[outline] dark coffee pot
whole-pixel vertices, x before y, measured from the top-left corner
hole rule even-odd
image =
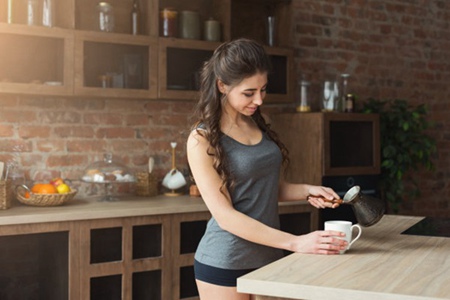
[[[358,222],[361,226],[368,227],[373,225],[377,223],[383,216],[386,210],[386,203],[381,199],[376,198],[371,196],[365,195],[361,192],[359,186],[354,186],[349,190],[347,191],[343,198],[343,204],[350,204],[355,214],[356,218]]]

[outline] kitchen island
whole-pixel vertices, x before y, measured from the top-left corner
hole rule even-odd
[[[371,227],[363,228],[362,237],[343,255],[333,255],[329,256],[304,254],[295,253],[244,276],[238,279],[238,291],[258,295],[256,299],[284,299],[363,300],[379,300],[450,299],[450,238],[442,237],[407,235],[401,233],[424,218],[414,217],[385,215],[380,222]]]

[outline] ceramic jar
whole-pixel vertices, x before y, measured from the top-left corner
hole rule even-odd
[[[201,35],[200,26],[200,17],[198,12],[192,11],[182,11],[180,14],[180,37],[186,39],[200,39]]]
[[[211,18],[204,23],[204,40],[208,41],[219,42],[221,39],[221,31],[220,24],[218,21]]]

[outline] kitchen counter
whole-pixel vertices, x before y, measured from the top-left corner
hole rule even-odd
[[[105,202],[99,201],[100,197],[95,197],[84,199],[77,198],[61,206],[45,207],[26,206],[14,200],[14,206],[6,210],[0,210],[0,226],[39,223],[90,220],[110,218],[130,217],[199,212],[207,212],[208,210],[202,199],[198,197],[191,197],[187,195],[177,196],[171,197],[163,195],[153,197],[121,196],[119,201]],[[280,206],[302,206],[305,212],[311,212],[314,216],[312,222],[317,220],[317,210],[315,209],[305,201],[290,202],[280,203]]]
[[[361,238],[353,244],[352,248],[343,255],[334,255],[326,256],[295,253],[244,276],[238,279],[238,291],[258,295],[257,299],[310,299],[343,300],[362,299],[366,300],[439,299],[450,299],[450,238],[407,235],[401,235],[402,232],[423,219],[422,217],[414,217],[385,215],[380,222],[371,227],[364,228]]]
[[[7,210],[0,210],[0,226],[36,223],[88,220],[136,216],[142,216],[166,214],[192,212],[200,212],[207,211],[206,206],[201,198],[197,198],[186,196],[167,197],[163,195],[152,197],[122,196],[119,201],[101,202],[98,197],[95,197],[83,199],[77,198],[61,206],[47,207],[41,207],[29,206],[21,204],[16,201],[15,205]]]

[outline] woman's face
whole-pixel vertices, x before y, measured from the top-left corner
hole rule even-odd
[[[220,92],[227,95],[227,100],[225,106],[225,108],[228,112],[230,109],[247,116],[253,115],[258,107],[262,104],[266,95],[267,79],[267,72],[262,73],[258,73],[241,81],[238,85],[232,87],[224,84],[219,80],[218,84]]]

